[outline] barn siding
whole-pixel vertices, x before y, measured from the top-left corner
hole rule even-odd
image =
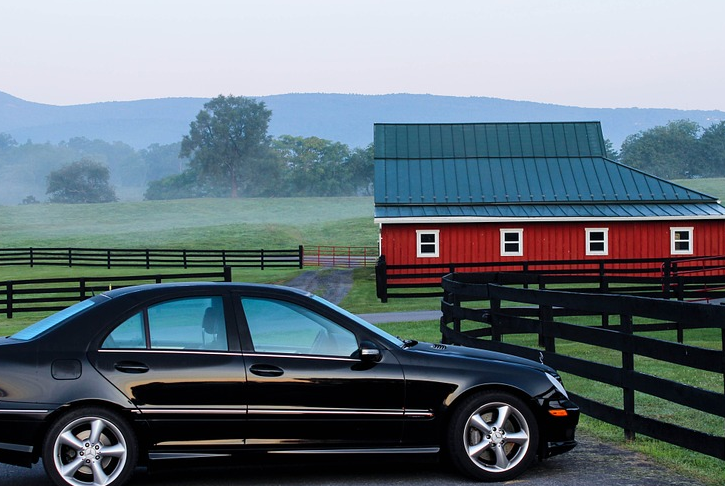
[[[416,264],[551,260],[664,258],[688,255],[671,255],[670,250],[670,227],[694,227],[693,257],[704,256],[725,255],[725,221],[706,221],[678,221],[600,222],[577,222],[506,224],[485,223],[477,224],[444,224],[434,225],[392,224],[381,225],[381,252],[386,258],[387,264]],[[524,255],[519,257],[500,257],[500,228],[523,228]],[[417,258],[416,253],[416,230],[427,230],[440,229],[440,250],[438,258]],[[585,228],[609,228],[609,255],[586,255]]]

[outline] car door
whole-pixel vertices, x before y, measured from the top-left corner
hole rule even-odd
[[[398,444],[401,439],[404,414],[404,379],[401,367],[393,355],[383,349],[379,362],[361,360],[359,356],[360,342],[366,337],[349,322],[345,324],[307,300],[294,301],[264,296],[240,295],[238,302],[243,311],[244,324],[241,332],[247,370],[248,423],[247,445],[268,448],[347,448]]]
[[[155,450],[209,447],[223,448],[243,445],[246,411],[245,382],[245,367],[235,326],[227,327],[231,310],[228,299],[221,295],[192,295],[172,298],[138,309],[119,323],[92,354],[91,359],[98,371],[121,391],[137,408],[150,426],[151,443]]]

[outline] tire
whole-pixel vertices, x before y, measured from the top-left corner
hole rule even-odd
[[[447,443],[451,462],[462,473],[480,481],[502,481],[511,479],[519,475],[528,468],[536,456],[538,445],[538,425],[532,411],[521,399],[504,392],[491,391],[477,394],[465,399],[453,414],[448,432]]]
[[[58,418],[50,427],[45,437],[42,448],[42,455],[45,471],[57,486],[120,486],[129,479],[136,465],[138,454],[137,440],[128,422],[115,412],[103,408],[87,407],[71,411]]]

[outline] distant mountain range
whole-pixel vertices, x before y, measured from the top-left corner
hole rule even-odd
[[[688,119],[705,126],[725,119],[725,111],[623,108],[585,108],[483,97],[462,97],[404,94],[372,95],[338,94],[284,94],[258,97],[272,110],[270,135],[314,136],[344,143],[352,147],[365,147],[373,141],[373,123],[434,123],[524,121],[601,121],[604,134],[617,149],[626,136],[679,119]],[[108,102],[68,106],[58,106],[28,102],[0,91],[0,133],[7,133],[21,144],[29,140],[35,143],[56,143],[76,137],[126,143],[138,149],[157,143],[162,145],[177,142],[188,132],[190,123],[208,100],[204,98],[172,98],[119,102]]]

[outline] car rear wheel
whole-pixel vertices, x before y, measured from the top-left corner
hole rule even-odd
[[[538,441],[538,426],[532,412],[522,400],[508,393],[492,391],[474,395],[465,400],[453,415],[448,434],[448,448],[451,460],[461,472],[478,480],[487,481],[500,481],[512,479],[527,469],[535,457]]]
[[[113,411],[95,407],[89,407],[74,410],[58,418],[51,426],[44,440],[42,453],[45,470],[50,478],[59,486],[119,486],[127,481],[132,473],[137,461],[137,442],[132,429],[124,419]]]

